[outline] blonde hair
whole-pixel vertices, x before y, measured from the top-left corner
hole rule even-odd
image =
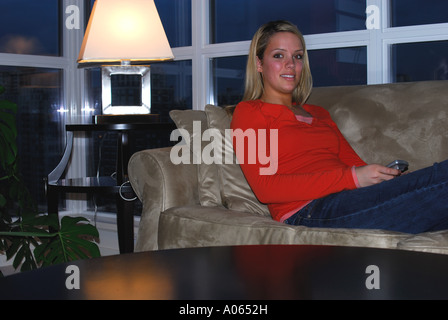
[[[300,40],[303,46],[304,51],[303,58],[303,66],[299,84],[293,93],[293,101],[299,105],[303,105],[306,101],[311,93],[312,87],[312,77],[309,64],[308,54],[306,48],[304,37],[297,27],[288,21],[280,20],[267,23],[260,27],[253,37],[250,47],[246,70],[245,88],[245,92],[243,97],[243,101],[260,99],[262,97],[264,89],[262,74],[257,71],[257,57],[262,61],[266,49],[272,36],[279,32],[289,32],[295,34]]]

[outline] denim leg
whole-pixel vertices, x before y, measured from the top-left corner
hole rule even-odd
[[[448,160],[427,168],[413,172],[379,184],[368,187],[336,193],[314,201],[287,220],[286,223],[312,227],[333,228],[349,228],[382,229],[410,233],[417,233],[448,229]]]

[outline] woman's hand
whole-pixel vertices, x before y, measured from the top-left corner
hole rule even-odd
[[[365,187],[380,183],[384,181],[390,180],[396,177],[401,175],[400,170],[395,169],[386,167],[382,165],[376,164],[373,164],[360,167],[356,167],[355,170],[357,175],[358,181],[361,187]]]

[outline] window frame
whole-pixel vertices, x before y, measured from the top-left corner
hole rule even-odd
[[[392,83],[392,46],[396,44],[448,40],[448,23],[419,25],[402,27],[391,27],[391,6],[389,0],[366,0],[366,8],[371,5],[376,6],[379,10],[381,20],[379,29],[337,32],[322,34],[306,35],[305,40],[307,44],[308,50],[313,50],[367,46],[367,85]],[[191,59],[193,72],[193,109],[203,110],[206,104],[214,104],[215,102],[212,74],[212,66],[210,59],[216,58],[247,55],[250,44],[250,38],[246,41],[210,44],[210,0],[192,0],[192,47],[172,48],[176,60],[182,60]]]

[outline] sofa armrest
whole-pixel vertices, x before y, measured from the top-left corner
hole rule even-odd
[[[189,164],[174,165],[170,159],[171,146],[167,148],[151,149],[140,151],[132,155],[129,161],[128,168],[129,180],[137,196],[141,201],[143,205],[139,229],[139,233],[145,233],[144,239],[152,238],[152,243],[157,244],[159,219],[161,212],[173,207],[191,205],[199,203],[198,192],[197,167],[195,164]],[[138,251],[138,239],[136,248]]]

